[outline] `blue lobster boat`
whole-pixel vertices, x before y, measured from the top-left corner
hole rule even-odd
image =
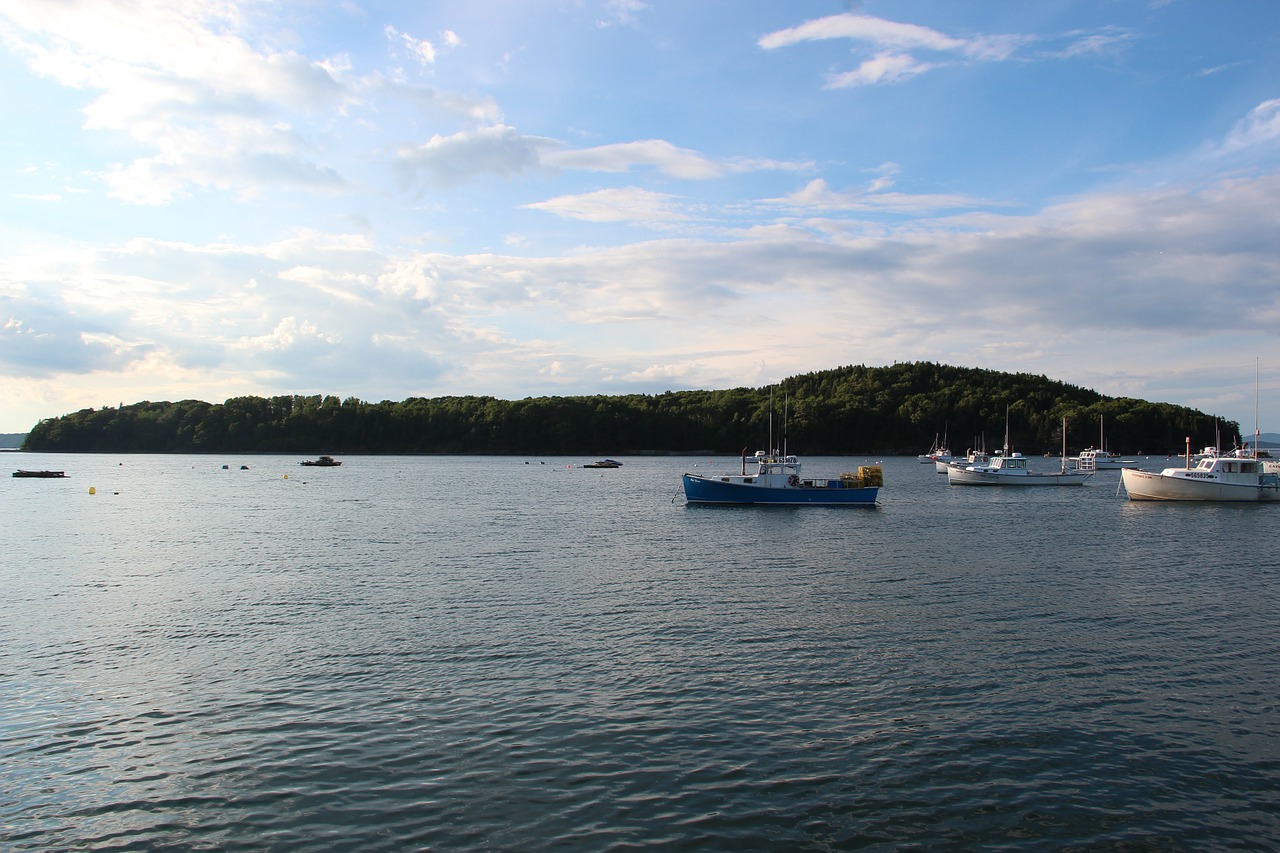
[[[842,473],[837,479],[807,479],[801,477],[801,464],[796,456],[758,451],[749,460],[757,466],[755,473],[747,473],[748,456],[742,456],[742,472],[737,475],[706,476],[684,473],[682,480],[687,503],[708,504],[845,505],[876,505],[878,490],[884,484],[881,466],[861,466],[856,473]]]

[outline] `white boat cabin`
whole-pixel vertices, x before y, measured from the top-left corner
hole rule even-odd
[[[801,469],[801,463],[796,455],[781,455],[776,452],[770,453],[760,450],[750,459],[758,465],[757,476],[780,474],[788,475],[793,474],[798,476]]]
[[[1028,461],[1019,451],[1007,454],[996,453],[991,455],[985,463],[966,466],[968,470],[984,473],[1023,474],[1028,474]]]
[[[1257,459],[1251,458],[1236,458],[1224,456],[1206,457],[1200,460],[1196,466],[1189,470],[1193,472],[1209,472],[1227,474],[1243,474],[1256,475],[1262,473],[1261,463]]]

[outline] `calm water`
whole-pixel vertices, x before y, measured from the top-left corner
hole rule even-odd
[[[688,508],[676,493],[682,470],[736,469],[737,459],[627,458],[621,470],[581,470],[586,459],[347,457],[341,469],[301,469],[297,457],[8,455],[9,467],[66,469],[68,480],[0,480],[0,848],[11,850],[803,849],[1182,850],[1275,848],[1280,842],[1280,570],[1274,549],[1280,506],[1130,504],[1117,492],[1118,472],[1099,473],[1088,486],[1024,491],[954,487],[915,459],[887,459],[879,508]],[[806,474],[837,473],[872,459],[806,459]]]

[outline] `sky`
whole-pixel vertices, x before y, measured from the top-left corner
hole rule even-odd
[[[764,386],[793,375],[851,365],[922,361],[1040,375],[1102,392],[1195,407],[1264,431],[1280,431],[1280,4],[1270,0],[984,0],[980,2],[787,0],[3,0],[0,20],[0,432],[24,432],[44,417],[135,402],[323,393],[372,401],[451,395],[530,397]]]

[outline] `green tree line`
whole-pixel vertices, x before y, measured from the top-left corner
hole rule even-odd
[[[1028,454],[1057,453],[1062,444],[1061,419],[1068,418],[1068,452],[1098,444],[1100,418],[1104,419],[1107,448],[1125,453],[1181,453],[1189,436],[1195,448],[1215,442],[1218,429],[1226,442],[1238,436],[1238,425],[1186,407],[1106,395],[1043,377],[917,362],[880,367],[848,366],[791,377],[776,386],[609,396],[541,397],[510,401],[480,396],[454,396],[371,402],[327,396],[234,397],[218,405],[196,400],[140,403],[80,411],[40,421],[27,436],[23,449],[34,451],[123,452],[459,453],[482,454],[603,454],[704,452],[727,453],[766,448],[768,441],[801,454],[917,454],[945,435],[956,452],[981,443],[994,450],[1003,443],[1007,415],[1012,448]]]

